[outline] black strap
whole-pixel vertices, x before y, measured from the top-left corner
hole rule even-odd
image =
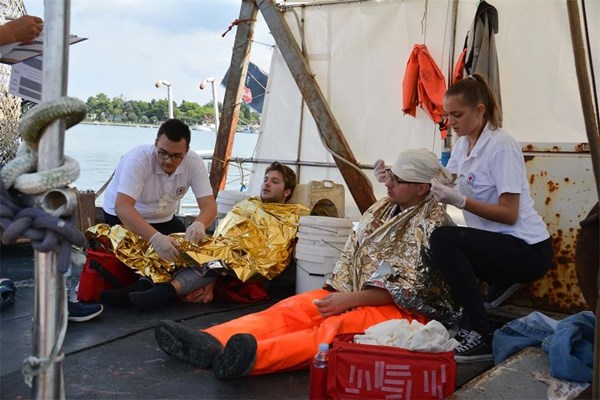
[[[97,271],[102,277],[105,280],[114,288],[123,288],[125,285],[115,277],[112,273],[102,266],[98,261],[94,260],[90,260],[89,267],[93,270]]]

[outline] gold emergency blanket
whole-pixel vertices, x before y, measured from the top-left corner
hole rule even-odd
[[[400,212],[397,205],[384,198],[372,205],[363,215],[356,230],[350,236],[327,284],[340,292],[352,292],[371,287],[386,288],[398,306],[412,313],[435,319],[444,324],[452,324],[460,318],[460,311],[451,300],[449,289],[440,272],[432,267],[429,240],[431,234],[436,227],[444,225],[455,225],[451,219],[430,194],[417,205]]]
[[[178,240],[178,245],[182,258],[174,263],[166,262],[157,255],[148,241],[119,225],[111,227],[105,224],[99,224],[86,230],[86,238],[96,238],[108,251],[113,251],[120,260],[143,275],[149,277],[156,283],[169,282],[177,268],[196,266],[215,260],[221,260],[240,280],[245,281],[257,275],[272,279],[286,268],[292,257],[297,229],[300,216],[309,214],[308,208],[298,204],[264,203],[258,197],[251,197],[236,204],[217,227],[212,237],[207,236],[197,245],[184,240],[183,233],[170,235]]]

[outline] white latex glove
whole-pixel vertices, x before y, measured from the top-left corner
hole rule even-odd
[[[385,183],[387,180],[386,166],[384,160],[380,159],[378,159],[374,164],[374,174],[378,182],[383,183]]]
[[[157,231],[150,239],[151,244],[158,255],[163,259],[167,261],[176,261],[179,255],[179,252],[176,246],[177,243],[176,240],[158,232]]]
[[[205,235],[205,227],[202,222],[196,221],[189,225],[185,233],[185,240],[189,241],[193,243],[198,243]]]
[[[430,181],[431,185],[431,191],[437,201],[442,203],[449,204],[461,209],[465,207],[467,197],[459,192],[454,188],[443,184],[434,178]]]

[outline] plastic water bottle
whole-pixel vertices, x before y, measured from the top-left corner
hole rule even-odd
[[[318,351],[313,360],[310,371],[310,387],[309,400],[321,400],[328,399],[327,390],[328,353],[329,349],[329,345],[326,343],[321,343],[318,347]]]

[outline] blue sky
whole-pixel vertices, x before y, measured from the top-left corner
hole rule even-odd
[[[183,100],[204,104],[213,100],[210,85],[201,91],[198,86],[204,77],[216,77],[219,83],[229,67],[236,30],[235,26],[224,38],[220,37],[238,16],[242,0],[71,0],[71,33],[89,39],[70,47],[68,95],[84,100],[103,92],[111,98],[122,95],[128,100],[146,100],[167,98],[167,87],[156,88],[154,84],[161,79],[172,82],[173,98],[178,105]],[[274,41],[259,13],[259,18],[256,24],[255,40],[264,44],[253,43],[251,61],[268,73]],[[42,0],[24,0],[27,13],[45,18]],[[220,84],[217,89],[219,100],[223,99],[224,89]]]

